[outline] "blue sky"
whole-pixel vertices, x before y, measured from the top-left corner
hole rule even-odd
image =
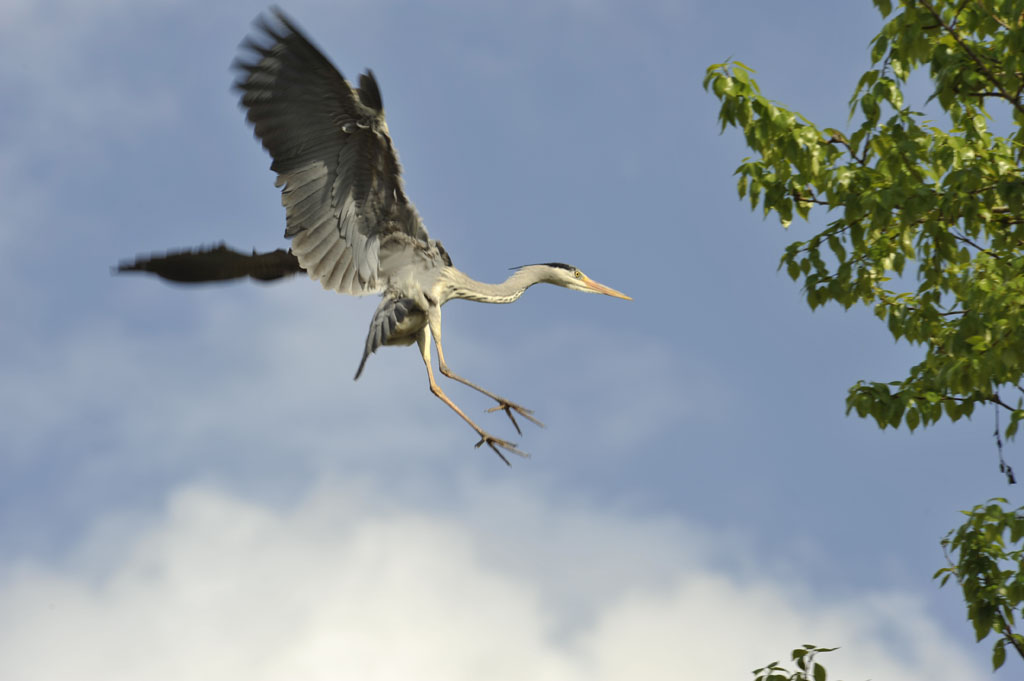
[[[897,379],[920,351],[893,343],[868,310],[811,310],[776,264],[783,245],[820,225],[766,223],[736,199],[732,170],[746,153],[737,134],[718,135],[715,102],[699,88],[705,67],[732,56],[755,67],[765,92],[822,124],[838,127],[880,21],[869,2],[698,3],[561,0],[542,2],[296,2],[284,6],[347,76],[375,69],[411,196],[431,233],[471,277],[500,281],[512,265],[561,260],[634,297],[633,303],[537,286],[511,307],[455,302],[445,307],[445,354],[456,372],[534,409],[547,428],[526,427],[518,443],[534,457],[505,468],[429,390],[415,350],[387,347],[372,357],[360,382],[352,382],[376,299],[339,297],[308,280],[189,289],[144,278],[110,277],[110,265],[136,254],[223,240],[241,249],[281,247],[284,217],[266,158],[229,91],[229,64],[261,3],[109,0],[14,1],[0,6],[0,175],[6,206],[0,222],[0,604],[0,679],[736,679],[804,642],[843,647],[825,662],[843,679],[957,679],[989,677],[986,645],[975,646],[957,592],[929,580],[943,561],[938,542],[964,509],[997,494],[1021,500],[998,473],[990,413],[911,435],[843,415],[846,390],[856,379]],[[497,435],[514,434],[477,394],[452,386],[448,393]],[[1015,443],[1008,460],[1024,473]]]

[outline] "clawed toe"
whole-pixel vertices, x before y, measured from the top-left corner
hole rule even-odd
[[[524,458],[530,458],[528,454],[516,448],[515,444],[492,436],[484,432],[480,432],[481,438],[474,447],[478,448],[485,444],[507,464],[505,465],[511,465],[509,461],[500,449],[503,449]]]
[[[511,421],[518,434],[522,436],[522,432],[513,413],[513,410],[539,427],[544,427],[544,424],[532,416],[533,411],[522,406],[508,401],[498,399],[499,404],[487,410],[488,414],[500,410],[504,411]]]

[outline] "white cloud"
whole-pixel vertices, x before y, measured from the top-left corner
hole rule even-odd
[[[127,0],[16,1],[0,5],[0,34],[13,58],[0,65],[0,87],[12,104],[0,172],[9,196],[7,228],[0,230],[8,334],[0,333],[1,473],[17,492],[6,521],[61,547],[69,516],[93,528],[72,559],[43,562],[0,550],[0,679],[352,678],[479,679],[749,678],[748,671],[805,641],[844,645],[844,678],[968,678],[962,654],[931,624],[920,602],[895,593],[843,601],[816,598],[777,576],[778,556],[732,556],[713,538],[673,521],[632,519],[626,510],[567,504],[568,485],[546,491],[558,506],[514,486],[444,481],[451,474],[506,472],[491,454],[472,450],[473,434],[429,393],[415,350],[384,348],[357,385],[351,381],[373,305],[326,294],[309,282],[225,292],[154,289],[152,283],[106,279],[105,266],[134,247],[112,236],[119,229],[177,234],[175,224],[160,226],[161,205],[140,197],[144,215],[123,200],[125,171],[188,201],[189,183],[173,176],[183,160],[149,176],[121,155],[163,130],[165,140],[197,139],[189,67],[215,75],[217,95],[201,106],[228,109],[226,61],[257,7],[222,25],[228,42],[176,35],[184,23],[220,31],[215,7],[178,12],[164,2],[136,5]],[[501,344],[481,345],[482,324],[451,334],[464,351],[448,353],[457,371],[533,408],[550,428],[526,431],[521,446],[538,457],[509,478],[543,484],[547,464],[564,450],[622,453],[728,401],[666,329],[663,340],[599,326],[534,336],[503,319]],[[232,489],[267,491],[297,469],[300,481],[344,471],[349,482],[326,486],[286,509],[266,507],[213,486],[180,488],[157,516],[136,516],[140,498],[161,499],[174,479],[248,479]],[[665,60],[643,21],[632,29],[595,2],[593,15],[620,49],[649,51],[651,64]],[[366,2],[366,18],[319,13],[323,25],[375,37],[401,8]],[[462,64],[469,48],[518,74],[522,63],[476,30],[464,33],[481,47],[455,44]],[[95,278],[76,278],[38,255],[55,246],[74,263],[104,252]],[[512,434],[502,416],[481,416],[487,400],[455,385],[451,396],[497,435]],[[309,22],[305,24],[343,66],[379,63],[341,38],[334,45]],[[773,577],[732,577],[710,565],[749,565],[764,560],[773,564]],[[280,212],[264,217],[239,200],[236,223],[280,223]],[[568,58],[585,58],[568,32],[558,44]],[[190,210],[198,223],[214,223],[199,201]],[[550,111],[540,92],[521,108]],[[351,483],[353,471],[373,472],[374,484]],[[298,19],[313,23],[319,12],[294,11]]]
[[[739,679],[803,641],[845,647],[824,662],[844,678],[958,680],[973,676],[963,652],[940,633],[917,600],[898,594],[875,594],[853,601],[833,601],[776,580],[735,578],[709,567],[708,539],[675,522],[642,520],[582,505],[548,503],[531,493],[471,481],[445,511],[420,507],[381,484],[351,481],[323,484],[295,506],[275,510],[209,487],[189,486],[174,492],[163,513],[141,531],[97,531],[65,565],[23,561],[4,570],[0,589],[0,678],[31,679],[403,679],[487,680]]]

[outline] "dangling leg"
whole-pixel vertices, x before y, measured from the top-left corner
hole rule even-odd
[[[499,405],[488,410],[488,412],[503,410],[511,420],[518,434],[522,435],[522,432],[512,413],[513,410],[540,427],[545,425],[533,416],[533,411],[499,396],[498,396],[458,375],[449,369],[444,358],[441,340],[441,333],[439,312],[429,314],[430,330],[434,338],[434,342],[437,349],[439,361],[439,370],[445,376],[472,388],[496,401]]]
[[[417,338],[417,342],[427,371],[430,391],[445,403],[461,417],[480,435],[481,439],[475,446],[479,448],[482,444],[487,444],[506,464],[511,465],[508,460],[499,449],[500,448],[525,458],[529,455],[517,449],[514,444],[492,436],[477,425],[453,402],[449,399],[436,383],[432,370],[430,347],[429,342],[430,338],[428,329],[424,327]]]

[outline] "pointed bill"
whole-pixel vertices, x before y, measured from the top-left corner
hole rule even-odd
[[[627,300],[632,300],[632,297],[597,282],[584,275],[583,282],[589,289],[597,293]]]

